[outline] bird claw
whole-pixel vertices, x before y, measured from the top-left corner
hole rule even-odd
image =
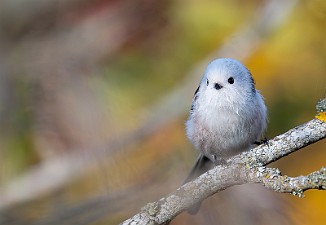
[[[258,146],[262,144],[268,145],[269,147],[269,139],[265,137],[265,138],[260,141],[255,141],[254,144],[258,145]]]

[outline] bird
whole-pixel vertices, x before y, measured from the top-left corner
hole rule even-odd
[[[225,164],[229,158],[242,152],[250,150],[254,145],[266,142],[267,139],[262,139],[267,125],[267,109],[260,91],[256,90],[255,83],[250,71],[238,60],[230,58],[219,58],[212,61],[208,64],[198,87],[195,92],[189,113],[189,117],[185,123],[187,137],[194,146],[200,152],[196,162],[184,183],[191,181],[215,165]],[[199,208],[194,210],[192,214],[197,212]]]

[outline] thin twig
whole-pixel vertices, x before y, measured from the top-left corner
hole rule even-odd
[[[310,189],[325,190],[326,188],[326,168],[324,167],[319,170],[309,174],[305,176],[292,177],[286,176],[287,175],[282,176],[279,169],[275,168],[258,167],[248,170],[248,181],[256,183],[262,183],[265,187],[281,193],[289,193],[300,197],[304,197],[303,192]]]

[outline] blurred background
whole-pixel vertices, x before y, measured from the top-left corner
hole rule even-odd
[[[322,0],[299,1],[291,0],[252,0],[244,2],[239,0],[211,0],[195,1],[170,0],[166,1],[132,0],[1,0],[0,5],[0,224],[85,224],[100,225],[117,224],[138,212],[146,203],[155,201],[179,187],[189,172],[197,156],[196,152],[185,136],[184,126],[194,93],[207,63],[216,57],[231,57],[242,61],[252,72],[258,89],[262,92],[269,110],[269,127],[266,136],[270,138],[315,117],[315,103],[326,94],[326,2]],[[314,190],[306,192],[306,198],[300,198],[285,194],[278,194],[256,185],[243,185],[228,189],[206,200],[196,217],[184,213],[180,215],[170,224],[326,224],[326,192]],[[326,144],[325,139],[271,165],[280,168],[283,173],[292,176],[306,174],[326,165]]]

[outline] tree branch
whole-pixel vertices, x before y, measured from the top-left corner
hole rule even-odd
[[[290,130],[283,134],[277,136],[269,141],[267,145],[261,145],[247,152],[238,155],[231,158],[226,162],[230,163],[237,163],[250,165],[255,166],[261,166],[266,165],[275,161],[306,146],[311,144],[322,139],[326,136],[326,122],[316,118],[306,123],[296,127]]]
[[[292,129],[270,140],[268,144],[259,146],[249,151],[233,157],[228,160],[226,165],[219,165],[205,173],[193,181],[182,186],[173,193],[155,202],[147,204],[139,213],[122,223],[123,225],[132,224],[166,224],[183,211],[210,196],[231,186],[248,183],[260,183],[269,188],[278,192],[291,193],[295,195],[301,196],[305,190],[312,189],[325,189],[326,177],[326,169],[323,168],[306,176],[302,176],[294,178],[281,175],[278,169],[268,168],[264,166],[300,149],[326,137],[326,124],[325,115],[326,108],[320,105],[326,100],[324,98],[317,106],[319,113],[316,118],[306,123]]]
[[[310,189],[326,190],[326,168],[324,167],[319,170],[309,174],[310,175],[304,176],[294,177],[294,178],[286,176],[282,176],[278,168],[257,167],[249,170],[248,175],[248,181],[255,183],[260,183],[266,187],[266,188],[271,189],[277,192],[285,193],[289,193],[300,197],[304,197],[303,192]]]

